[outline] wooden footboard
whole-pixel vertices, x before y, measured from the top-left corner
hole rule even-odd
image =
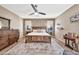
[[[27,43],[36,42],[42,42],[47,43],[51,43],[51,36],[28,36],[27,34],[25,42]]]

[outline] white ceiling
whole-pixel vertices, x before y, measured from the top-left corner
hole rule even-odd
[[[1,6],[9,10],[14,13],[23,18],[27,18],[34,17],[36,18],[37,17],[41,18],[39,17],[46,17],[51,18],[49,17],[54,18],[58,16],[64,12],[68,9],[74,5],[70,4],[38,4],[38,5],[37,9],[41,12],[43,12],[47,14],[44,16],[41,15],[37,16],[33,15],[35,16],[30,16],[29,14],[34,12],[30,4],[2,4]]]

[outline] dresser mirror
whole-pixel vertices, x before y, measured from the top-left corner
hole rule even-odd
[[[0,29],[10,29],[10,19],[7,19],[3,17],[0,17]]]

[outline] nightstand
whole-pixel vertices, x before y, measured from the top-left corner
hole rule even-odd
[[[33,31],[31,30],[26,30],[26,34],[27,34]]]

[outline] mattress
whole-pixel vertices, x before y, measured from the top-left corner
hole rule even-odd
[[[35,36],[33,35],[38,36],[51,36],[51,35],[45,32],[32,32],[30,33],[26,34],[28,35],[30,35]]]

